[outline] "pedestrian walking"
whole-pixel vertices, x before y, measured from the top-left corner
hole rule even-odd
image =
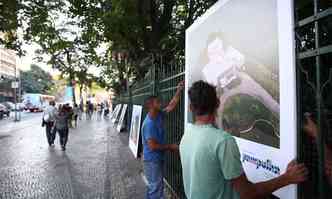
[[[87,120],[91,119],[89,113],[89,103],[87,100],[85,107],[85,112],[86,120]]]
[[[105,107],[104,114],[104,118],[108,118],[109,110],[109,103],[107,102],[105,102]]]
[[[79,116],[79,120],[82,120],[82,116],[84,111],[84,107],[83,102],[82,100],[79,105],[79,111],[80,109],[79,113],[78,118]]]
[[[47,106],[43,113],[42,122],[42,126],[45,126],[46,131],[46,135],[49,146],[54,146],[54,142],[55,138],[56,135],[52,132],[52,129],[54,125],[55,120],[55,116],[57,111],[55,107],[55,103],[54,101],[50,101],[49,104],[49,106]]]
[[[216,127],[216,116],[219,104],[215,87],[214,87],[203,81],[198,81],[193,84],[189,91],[190,109],[192,112],[195,120],[193,124],[188,124],[185,129],[185,132],[180,144],[180,155],[182,164],[183,178],[185,193],[188,199],[235,199],[244,198],[249,199],[266,198],[275,191],[287,185],[300,183],[306,180],[308,172],[304,165],[292,162],[288,165],[287,170],[283,175],[268,181],[257,183],[251,183],[247,178],[242,166],[239,149],[234,138],[228,133],[223,130]]]
[[[69,128],[73,128],[73,122],[74,118],[73,115],[74,117],[73,109],[68,102],[67,104],[63,105],[64,110],[66,111],[69,117],[68,118],[68,126]]]
[[[92,102],[88,101],[87,104],[87,120],[91,120],[93,115],[94,110],[94,106]]]
[[[61,108],[55,116],[55,123],[54,130],[52,131],[59,133],[60,141],[60,145],[62,150],[65,151],[66,149],[66,145],[68,140],[69,128],[70,113],[68,112],[68,108],[65,107],[67,106],[62,106]]]
[[[101,103],[98,103],[97,106],[97,112],[98,116],[97,114],[97,120],[101,120],[102,117],[103,107]]]
[[[78,118],[80,114],[80,109],[77,104],[74,104],[73,113],[74,127],[77,128],[78,120]]]
[[[174,110],[180,100],[181,92],[183,88],[183,81],[178,86],[176,93],[168,105],[164,110],[161,110],[161,102],[157,96],[151,96],[146,99],[145,104],[145,108],[147,109],[148,113],[143,123],[142,128],[143,153],[144,165],[144,172],[148,182],[146,194],[146,199],[164,199],[164,185],[163,181],[164,175],[164,155],[165,151],[171,151],[175,152],[178,151],[178,144],[166,144],[165,139],[165,130],[163,127],[164,115]]]

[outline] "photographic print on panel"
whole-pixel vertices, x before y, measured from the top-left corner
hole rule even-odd
[[[131,124],[129,139],[129,146],[136,159],[138,156],[138,152],[140,133],[141,122],[142,112],[142,106],[138,105],[134,105],[133,108]]]
[[[204,42],[204,46],[197,48],[197,59],[191,63],[190,76],[190,84],[195,81],[201,79],[208,82],[216,87],[220,101],[220,106],[218,110],[217,124],[220,127],[240,138],[277,148],[280,148],[280,131],[279,124],[280,120],[279,99],[279,73],[278,50],[278,33],[277,0],[257,0],[248,2],[244,2],[239,0],[231,0],[224,4],[224,8],[217,14],[220,18],[210,19],[216,23],[210,23],[213,27],[196,30],[199,32],[205,32],[201,38]],[[264,13],[254,13],[253,10],[259,10]]]
[[[128,105],[126,104],[124,104],[122,109],[119,121],[117,126],[117,130],[120,132],[122,128],[123,125],[123,121],[126,114],[127,108]]]

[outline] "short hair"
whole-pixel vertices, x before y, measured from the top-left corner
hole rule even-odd
[[[144,102],[144,107],[147,109],[149,109],[151,104],[153,100],[158,99],[158,96],[154,95],[150,95],[152,96],[147,97]]]
[[[189,99],[193,110],[192,110],[195,115],[199,116],[203,115],[214,114],[217,109],[219,105],[219,100],[217,96],[216,88],[208,83],[201,80],[200,81],[194,82],[188,92],[189,96]]]

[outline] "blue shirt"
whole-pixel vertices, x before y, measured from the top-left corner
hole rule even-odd
[[[157,116],[156,118],[152,118],[147,114],[143,122],[142,129],[142,135],[143,149],[144,161],[160,161],[164,160],[164,152],[160,150],[154,151],[151,150],[148,145],[148,140],[150,139],[154,139],[160,144],[165,144],[165,131],[163,127],[164,113],[160,112]]]

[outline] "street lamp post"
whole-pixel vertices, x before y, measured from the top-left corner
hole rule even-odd
[[[19,84],[17,80],[17,68],[15,64],[15,68],[14,81],[12,83],[12,85],[11,85],[14,90],[14,104],[15,102],[14,111],[15,115],[14,118],[14,122],[16,122],[20,121],[20,120],[17,113],[17,89],[19,88]]]

